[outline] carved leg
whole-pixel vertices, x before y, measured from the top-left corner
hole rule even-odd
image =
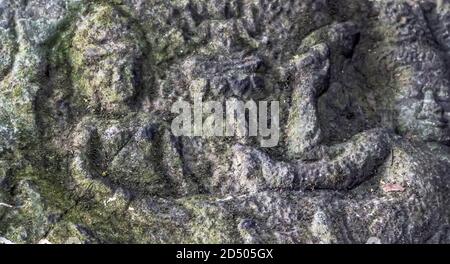
[[[233,151],[234,155],[231,174],[237,176],[236,180],[231,178],[234,184],[239,181],[240,190],[227,190],[233,192],[254,192],[266,189],[299,189],[306,190],[319,189],[342,190],[351,188],[361,183],[373,174],[377,167],[381,165],[389,154],[391,145],[388,131],[380,129],[375,129],[355,136],[347,142],[330,147],[324,148],[324,156],[330,157],[311,162],[307,162],[299,160],[291,162],[276,161],[267,154],[259,150],[241,145],[236,145]]]
[[[326,44],[320,44],[313,47],[311,51],[305,54],[295,62],[294,88],[291,103],[292,107],[289,116],[287,127],[287,152],[290,158],[296,158],[300,157],[317,145],[318,145],[321,139],[321,129],[320,131],[317,109],[317,97],[326,90],[327,84],[327,80],[329,76],[329,50]]]

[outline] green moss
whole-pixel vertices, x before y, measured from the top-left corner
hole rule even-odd
[[[56,224],[49,227],[51,231],[46,238],[53,243],[64,243],[71,238],[76,238],[83,242],[87,241],[85,236],[79,233],[78,229],[74,225],[85,227],[95,232],[96,240],[90,242],[143,243],[157,243],[162,241],[153,240],[148,236],[149,232],[169,232],[176,232],[177,228],[172,226],[170,222],[148,216],[143,219],[141,215],[136,215],[136,221],[130,222],[130,216],[127,212],[128,200],[119,197],[114,203],[105,203],[105,201],[114,194],[103,184],[85,180],[85,184],[79,181],[76,190],[69,190],[63,181],[60,181],[68,175],[58,175],[54,173],[28,166],[16,172],[14,180],[18,182],[28,181],[35,186],[37,191],[42,197],[42,201],[45,206],[44,211],[48,214],[52,212],[59,212],[60,216]],[[10,218],[4,226],[21,226],[21,223],[36,214],[27,211],[22,214],[25,218],[16,216]],[[9,232],[9,237],[16,241],[20,241],[21,233],[25,232],[20,227]],[[29,237],[28,242],[36,243],[41,238],[37,234]],[[44,227],[44,223],[34,223]],[[177,239],[175,235],[172,239]]]
[[[235,243],[241,239],[237,229],[237,224],[236,216],[232,215],[216,205],[211,203],[215,198],[211,196],[193,196],[181,201],[184,206],[191,211],[192,218],[189,224],[189,229],[193,236],[189,239],[188,243],[211,243],[216,244],[231,243]]]
[[[53,174],[56,172],[47,171],[43,169],[37,168],[30,165],[18,171],[15,175],[15,181],[20,182],[18,181],[24,180],[29,181],[37,187],[38,191],[42,196],[46,202],[48,206],[57,210],[63,210],[70,207],[74,205],[74,201],[61,180],[61,175]]]

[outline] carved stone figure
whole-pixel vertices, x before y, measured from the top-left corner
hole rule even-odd
[[[131,242],[139,243],[374,243],[442,243],[450,241],[448,230],[450,152],[449,147],[449,43],[450,5],[444,1],[406,0],[335,0],[279,1],[275,0],[109,1],[52,0],[48,1],[8,1],[0,2],[0,243],[73,243]],[[170,126],[175,117],[170,108],[178,101],[193,102],[195,95],[221,103],[229,100],[278,101],[280,106],[280,140],[278,146],[263,148],[258,143],[258,137],[232,136],[217,137],[175,136]]]

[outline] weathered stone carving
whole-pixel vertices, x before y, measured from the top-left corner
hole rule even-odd
[[[301,1],[253,0],[233,1],[81,1],[75,0],[11,1],[0,3],[0,206],[0,228],[0,239],[14,243],[116,242],[161,243],[177,242],[300,243],[427,243],[449,242],[448,226],[449,116],[448,43],[449,4],[426,1],[393,1],[309,0]],[[179,100],[191,101],[196,94],[206,100],[276,100],[280,102],[281,139],[278,146],[266,149],[260,147],[255,139],[238,137],[176,137],[170,129],[172,104]]]

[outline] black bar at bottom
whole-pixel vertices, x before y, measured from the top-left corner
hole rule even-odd
[[[83,264],[87,260],[97,259],[103,263],[107,260],[109,261],[127,263],[131,261],[141,263],[150,263],[164,261],[179,263],[271,263],[279,262],[288,263],[292,262],[299,263],[307,263],[321,261],[339,261],[363,263],[367,261],[374,261],[382,263],[389,261],[399,261],[403,263],[408,260],[415,261],[429,261],[436,258],[449,259],[450,255],[450,247],[446,245],[1,245],[0,250],[0,263],[8,263],[5,259],[10,258],[16,261],[22,258],[59,263],[67,261],[75,261]]]

